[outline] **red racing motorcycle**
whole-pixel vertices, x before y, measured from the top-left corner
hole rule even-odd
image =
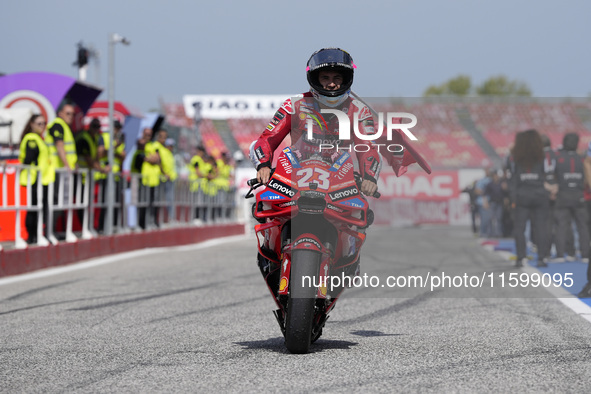
[[[373,213],[366,199],[360,192],[361,176],[354,171],[354,165],[350,153],[344,151],[333,160],[316,154],[304,159],[293,148],[287,147],[281,153],[269,182],[263,185],[254,178],[247,182],[251,188],[246,198],[253,197],[253,190],[261,186],[266,187],[256,195],[256,201],[253,205],[253,216],[259,223],[255,227],[258,243],[258,264],[278,308],[274,313],[285,339],[285,344],[290,353],[308,353],[311,344],[320,337],[329,314],[344,289],[350,286],[358,271],[360,250],[365,240],[365,229],[373,223]],[[372,197],[380,197],[378,192]]]

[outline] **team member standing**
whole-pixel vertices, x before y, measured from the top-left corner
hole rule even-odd
[[[159,228],[159,217],[158,219],[159,209],[155,204],[156,194],[156,190],[160,184],[160,179],[162,172],[160,151],[166,149],[163,145],[166,138],[166,131],[159,131],[156,141],[150,141],[145,144],[144,153],[145,156],[143,161],[141,170],[142,180],[142,184],[147,190],[148,206],[147,212],[150,216],[154,224]],[[146,229],[146,209],[141,207],[139,215],[139,224],[142,229]]]
[[[120,204],[122,200],[123,181],[121,176],[119,174],[123,167],[123,163],[126,157],[125,146],[125,136],[122,131],[122,125],[119,120],[115,120],[114,123],[114,162],[111,167],[114,174],[115,192],[115,199],[116,207],[113,214],[113,224],[116,228],[119,217]]]
[[[589,234],[587,224],[587,212],[584,199],[584,172],[583,159],[577,154],[576,150],[578,146],[579,138],[577,134],[573,133],[567,133],[563,139],[563,150],[558,152],[556,159],[556,180],[558,184],[558,191],[554,211],[557,223],[556,244],[556,257],[555,262],[564,262],[565,245],[567,240],[567,229],[574,219],[579,236],[579,248],[583,262],[588,262],[589,254]]]
[[[48,185],[55,180],[55,172],[51,163],[48,148],[42,137],[46,124],[45,118],[41,115],[32,115],[27,124],[21,138],[19,160],[22,164],[34,166],[30,170],[26,169],[21,172],[20,177],[20,185],[25,186],[30,182],[31,186],[31,205],[38,206],[38,195],[37,191],[38,169],[41,173],[43,214],[43,223],[47,224],[48,192]],[[27,243],[32,244],[38,242],[38,213],[35,211],[27,211],[25,221],[25,226],[28,233]]]
[[[161,130],[160,133],[165,133],[163,137],[165,140],[164,144],[165,148],[160,151],[162,175],[161,178],[162,189],[164,190],[164,196],[167,204],[168,222],[173,220],[174,183],[178,176],[176,169],[175,160],[173,151],[175,142],[173,138],[166,138],[167,135],[165,130]]]
[[[75,138],[77,155],[77,163],[79,168],[87,169],[89,172],[89,176],[92,176],[90,171],[100,171],[100,166],[97,151],[97,141],[101,132],[101,124],[98,118],[93,118],[90,123],[87,130],[83,130],[77,133]],[[81,194],[83,200],[87,185],[89,184],[87,177],[83,174],[82,179]],[[77,211],[80,222],[83,222],[84,212],[84,208]],[[90,198],[94,198],[94,194],[91,189]],[[95,173],[93,178],[97,179],[97,173]],[[93,222],[89,225],[93,228]]]
[[[108,152],[110,148],[111,141],[109,132],[99,133],[97,137],[97,153],[99,165],[98,168],[99,172],[95,173],[95,180],[99,186],[100,194],[100,201],[103,205],[107,203],[107,182],[108,174],[111,170],[111,163],[109,163]],[[106,214],[106,207],[102,207],[99,211],[98,230],[101,234],[104,230],[104,222]]]
[[[587,208],[588,224],[588,229],[591,229],[591,223],[588,222],[591,216],[591,193],[590,189],[591,185],[591,142],[590,142],[587,149],[586,156],[584,159],[584,171],[586,183],[586,187],[585,192],[587,195],[586,204]],[[587,278],[587,282],[583,289],[578,293],[578,297],[583,298],[587,298],[591,297],[591,266],[587,260],[587,270],[586,274]]]
[[[56,118],[48,126],[48,132],[45,137],[45,141],[49,149],[50,160],[55,168],[65,168],[71,171],[77,168],[77,156],[75,142],[70,126],[73,122],[75,110],[73,105],[69,104],[64,104],[58,112]]]
[[[57,117],[49,124],[45,139],[47,145],[52,166],[55,169],[66,169],[68,174],[57,172],[55,176],[53,204],[57,204],[59,195],[60,184],[64,185],[64,191],[68,190],[64,182],[72,180],[69,173],[77,168],[77,155],[75,141],[70,127],[73,122],[75,111],[73,104],[63,104],[57,112]],[[60,216],[63,216],[64,211],[58,211],[53,218],[54,223],[48,224],[55,228],[55,224]]]
[[[516,266],[521,268],[526,260],[526,238],[525,233],[527,220],[531,217],[531,227],[535,229],[533,242],[537,245],[538,253],[538,266],[547,266],[546,261],[550,252],[547,231],[547,218],[550,202],[550,193],[556,189],[546,182],[548,175],[551,171],[545,165],[542,139],[536,130],[528,130],[517,133],[512,151],[513,169],[511,176],[511,199],[515,218],[514,229],[517,257]]]

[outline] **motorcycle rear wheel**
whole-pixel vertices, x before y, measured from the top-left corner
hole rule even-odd
[[[321,259],[321,254],[315,251],[301,250],[294,250],[292,254],[290,281],[290,294],[288,299],[285,326],[285,345],[290,352],[296,354],[304,354],[308,352],[312,341],[312,332],[315,315],[315,303],[317,288],[311,285],[316,277],[318,279]],[[304,277],[311,278],[312,283],[307,280],[303,283]]]

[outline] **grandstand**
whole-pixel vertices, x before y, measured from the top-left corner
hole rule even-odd
[[[577,113],[577,109],[581,104],[563,103],[493,103],[489,104],[477,103],[466,104],[472,118],[477,127],[488,141],[494,146],[497,153],[501,156],[507,156],[514,139],[515,131],[530,129],[535,129],[549,137],[553,148],[557,148],[561,145],[564,134],[570,132],[577,132],[581,138],[580,148],[586,146],[591,139],[591,131],[586,128],[582,120]]]
[[[456,104],[433,103],[412,103],[407,105],[401,104],[385,104],[374,106],[378,112],[404,112],[414,114],[417,118],[417,125],[411,130],[418,140],[412,142],[434,168],[455,168],[484,167],[491,164],[491,160],[471,135],[469,131],[464,128],[458,116]]]
[[[506,157],[514,140],[516,132],[532,128],[549,137],[555,150],[560,147],[565,132],[577,132],[582,139],[578,149],[583,153],[591,139],[591,100],[568,101],[533,99],[521,100],[513,102],[497,100],[492,102],[471,98],[460,101],[442,100],[412,100],[387,103],[370,103],[377,112],[406,112],[414,114],[418,121],[412,131],[418,138],[413,144],[429,162],[434,169],[484,168],[493,165],[500,165],[502,159]],[[203,143],[209,153],[217,157],[221,151],[239,150],[247,157],[250,143],[258,138],[269,122],[269,118],[255,117],[244,118],[206,119],[201,120],[199,128]],[[184,117],[185,121],[194,128],[193,120],[179,113],[181,105],[166,107],[167,113],[173,109],[175,117]],[[289,143],[283,142],[282,147]]]

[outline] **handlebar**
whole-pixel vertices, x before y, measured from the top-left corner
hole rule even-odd
[[[354,176],[356,184],[358,189],[361,189],[361,185],[363,180],[361,176],[358,172],[354,172]],[[377,199],[381,197],[381,193],[380,193],[376,190],[371,197],[373,197]]]
[[[247,185],[252,189],[247,196],[247,198],[249,198],[248,196],[252,197],[253,195],[251,194],[252,190],[253,190],[263,185],[259,182],[257,178],[253,178],[248,180],[247,181]],[[361,189],[361,185],[362,181],[361,175],[356,172],[354,174],[355,179],[358,189]],[[377,199],[381,197],[381,193],[380,193],[376,190],[371,197],[373,197]],[[274,170],[272,170],[271,175],[273,174]]]

